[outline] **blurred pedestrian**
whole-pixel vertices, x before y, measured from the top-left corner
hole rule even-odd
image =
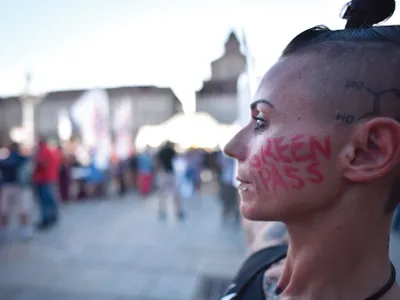
[[[72,167],[71,164],[71,160],[68,155],[67,155],[63,153],[62,156],[60,164],[59,175],[59,191],[60,197],[62,202],[66,202],[70,200],[70,193],[72,177],[71,176]]]
[[[154,166],[153,157],[151,156],[149,147],[146,147],[145,151],[142,152],[137,155],[137,177],[138,181],[137,185],[139,193],[144,196],[150,193],[152,187],[153,177]]]
[[[58,204],[55,195],[55,184],[57,179],[55,176],[57,168],[57,162],[51,150],[44,139],[39,137],[37,151],[34,160],[33,183],[39,202],[41,213],[41,220],[38,225],[38,229],[45,229],[57,223],[58,219]]]
[[[171,142],[167,142],[160,150],[157,155],[157,167],[158,171],[157,174],[160,192],[159,197],[159,216],[161,220],[165,219],[166,217],[167,202],[168,198],[173,198],[173,202],[175,207],[175,211],[178,219],[183,221],[184,215],[181,200],[176,182],[173,165],[173,161],[177,154]]]
[[[9,153],[8,157],[0,161],[0,166],[2,174],[2,179],[3,183],[1,192],[0,203],[1,220],[0,223],[0,234],[4,236],[8,233],[11,210],[11,206],[15,206],[18,214],[20,230],[23,237],[31,237],[33,233],[33,229],[31,225],[32,209],[31,201],[26,192],[26,174],[27,170],[25,167],[29,159],[20,153],[19,146],[17,143],[12,143],[9,149]]]

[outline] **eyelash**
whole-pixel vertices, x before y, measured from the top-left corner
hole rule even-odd
[[[253,117],[254,121],[255,119],[256,125],[254,129],[255,132],[258,132],[263,130],[264,129],[268,126],[268,122],[263,119],[259,117]],[[261,123],[263,124],[260,124]]]

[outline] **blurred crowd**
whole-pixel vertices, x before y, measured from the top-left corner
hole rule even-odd
[[[43,138],[38,138],[37,144],[31,149],[22,148],[16,143],[12,143],[7,149],[3,149],[0,154],[0,238],[10,234],[10,221],[12,216],[17,216],[19,233],[25,238],[31,238],[36,230],[49,229],[58,223],[60,204],[76,201],[113,199],[137,193],[143,200],[154,193],[158,199],[158,217],[162,220],[167,218],[167,202],[172,201],[177,220],[183,221],[188,213],[185,209],[183,200],[190,198],[196,199],[204,183],[212,181],[219,191],[218,196],[221,206],[221,220],[225,223],[239,224],[238,200],[234,177],[235,171],[235,162],[223,155],[221,151],[213,151],[205,149],[192,148],[181,151],[169,141],[157,148],[148,147],[142,151],[133,151],[126,159],[121,159],[114,155],[110,154],[108,168],[98,168],[93,158],[95,153],[88,151],[86,156],[82,156],[77,147],[50,143]],[[39,208],[39,217],[34,217],[35,208]]]

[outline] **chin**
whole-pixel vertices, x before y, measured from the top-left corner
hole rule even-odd
[[[270,203],[266,206],[264,202],[262,206],[257,200],[251,199],[253,200],[245,199],[248,201],[240,201],[240,210],[243,217],[251,221],[262,221],[266,222],[273,221],[283,221],[284,217],[279,212],[279,208],[278,210],[275,206],[275,210],[273,203]]]
[[[240,208],[241,213],[243,217],[251,221],[274,221],[272,216],[270,216],[270,214],[264,212],[259,206],[255,205],[250,205],[241,203]]]

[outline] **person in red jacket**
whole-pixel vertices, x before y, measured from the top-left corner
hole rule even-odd
[[[37,150],[34,160],[35,165],[32,178],[35,190],[38,197],[41,211],[41,221],[38,225],[38,229],[43,229],[55,224],[58,219],[58,205],[56,200],[54,188],[58,175],[56,175],[57,165],[57,161],[52,150],[48,146],[46,142],[43,138],[39,138]]]

